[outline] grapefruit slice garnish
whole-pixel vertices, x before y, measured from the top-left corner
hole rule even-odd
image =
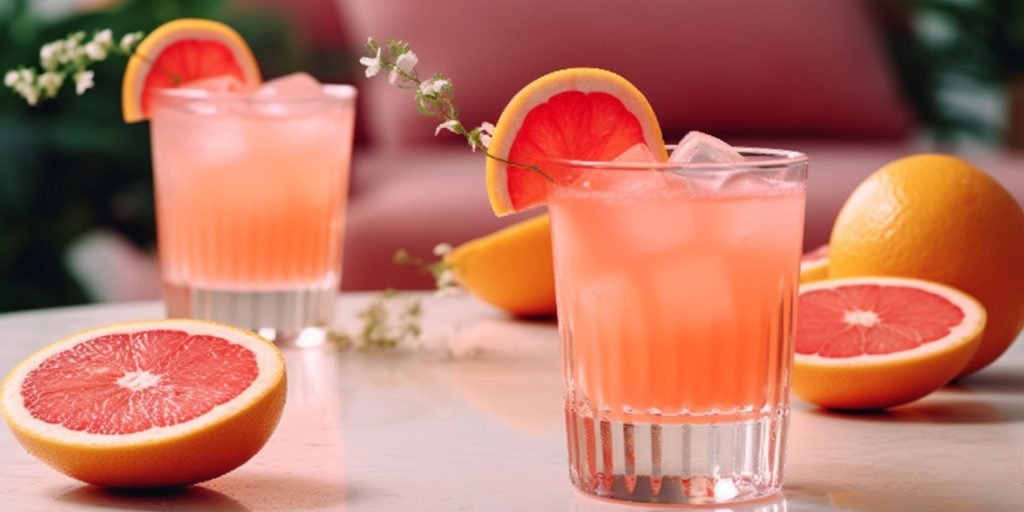
[[[800,277],[799,282],[802,284],[814,282],[828,278],[828,254],[829,246],[825,244],[809,252],[802,255],[800,262]]]
[[[539,166],[555,183],[570,183],[573,177],[572,171],[550,165],[549,158],[610,161],[639,143],[645,144],[660,161],[666,161],[667,155],[659,125],[650,104],[638,89],[622,77],[609,71],[593,68],[571,68],[553,72],[536,79],[517,93],[505,108],[496,124],[488,153],[498,158],[526,166]],[[506,215],[546,203],[551,183],[540,173],[489,158],[486,165],[488,195],[496,215]]]
[[[150,111],[150,94],[157,89],[174,88],[186,83],[214,77],[234,77],[247,88],[256,89],[261,81],[259,68],[248,45],[238,33],[228,26],[211,20],[197,19],[179,19],[164,24],[145,37],[136,48],[127,65],[122,83],[122,106],[124,120],[129,123],[147,119]]]
[[[72,477],[91,484],[113,487],[164,487],[191,484],[217,477],[239,466],[258,452],[276,427],[285,401],[285,370],[281,354],[273,344],[248,331],[217,323],[193,320],[164,320],[116,324],[77,333],[29,356],[8,375],[2,386],[2,412],[13,433],[28,451],[46,463]]]
[[[882,409],[916,400],[947,384],[963,369],[978,347],[986,321],[986,314],[982,305],[967,294],[943,285],[923,280],[882,277],[826,280],[802,286],[799,297],[793,380],[793,392],[806,401],[829,408],[844,409]]]

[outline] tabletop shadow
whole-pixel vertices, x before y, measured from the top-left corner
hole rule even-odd
[[[1013,394],[1024,395],[1024,368],[1020,367],[987,369],[979,373],[955,381],[942,389],[955,393],[980,393]]]
[[[249,508],[227,495],[199,485],[177,488],[137,490],[104,488],[86,485],[74,489],[57,497],[56,501],[71,505],[102,509],[149,511],[176,510],[205,511],[239,511],[248,512]]]
[[[211,481],[207,485],[223,493],[232,495],[246,503],[257,504],[259,509],[265,509],[286,511],[293,510],[328,509],[341,510],[347,504],[360,500],[365,494],[341,478],[329,479],[325,477],[295,475],[295,474],[242,473],[235,475],[230,475]]]
[[[1001,402],[997,404],[959,400],[930,400],[925,402],[906,405],[886,410],[862,411],[841,411],[822,409],[810,409],[808,413],[847,420],[875,422],[904,423],[966,424],[986,424],[1024,422],[1024,403],[1009,403]]]

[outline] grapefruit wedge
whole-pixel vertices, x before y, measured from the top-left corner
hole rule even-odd
[[[488,153],[496,158],[487,158],[486,170],[488,193],[494,213],[504,215],[545,204],[551,183],[542,175],[521,166],[538,166],[556,183],[570,183],[573,177],[570,170],[552,166],[548,158],[609,161],[638,144],[645,144],[660,161],[668,160],[658,122],[649,103],[638,89],[622,77],[609,71],[593,68],[571,68],[552,72],[533,81],[516,94],[505,108],[496,124]],[[500,160],[520,165],[510,165]]]
[[[825,244],[809,252],[802,255],[800,262],[800,271],[799,282],[802,284],[814,282],[828,278],[828,254],[829,246]]]
[[[78,480],[101,486],[124,488],[167,487],[191,484],[217,477],[241,465],[259,451],[276,427],[285,402],[285,370],[281,354],[274,345],[253,333],[223,324],[192,320],[164,320],[117,324],[77,333],[31,355],[9,374],[2,385],[2,413],[15,436],[30,453],[56,469]]]
[[[794,393],[804,400],[827,408],[842,409],[881,409],[907,403],[925,396],[948,383],[963,369],[978,348],[986,321],[986,312],[978,301],[964,293],[941,284],[915,279],[880,277],[826,280],[802,286],[799,297],[794,369],[792,384]]]
[[[130,58],[124,74],[122,88],[122,107],[124,120],[129,123],[137,122],[148,118],[152,91],[164,88],[174,88],[186,83],[217,77],[233,77],[247,89],[256,89],[261,81],[259,68],[251,51],[244,39],[229,26],[211,20],[197,19],[178,19],[160,26],[141,41]]]

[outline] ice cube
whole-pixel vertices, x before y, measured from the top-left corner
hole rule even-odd
[[[618,162],[633,162],[656,163],[658,160],[645,143],[637,143],[620,154],[614,159],[611,161]]]
[[[221,75],[187,82],[177,87],[180,89],[195,89],[213,93],[231,93],[240,92],[246,89],[243,83],[237,78],[231,75]]]
[[[661,172],[643,169],[615,170],[591,169],[584,169],[574,182],[574,186],[588,190],[633,193],[663,189],[667,185]],[[637,143],[624,151],[611,161],[627,163],[655,163],[659,161],[644,143]]]
[[[697,131],[691,131],[682,139],[669,157],[669,162],[676,163],[704,163],[739,162],[744,160],[743,156],[722,140],[707,134]]]
[[[297,72],[265,82],[258,90],[256,94],[261,97],[291,98],[302,97],[317,97],[323,95],[322,84],[306,72]]]

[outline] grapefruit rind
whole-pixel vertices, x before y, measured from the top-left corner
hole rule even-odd
[[[444,260],[452,269],[459,284],[479,299],[514,315],[525,317],[549,316],[555,314],[556,308],[549,215],[543,214],[512,225],[491,234],[465,243],[455,248]]]
[[[253,53],[244,39],[232,28],[222,23],[210,20],[189,18],[182,18],[165,23],[149,34],[140,42],[129,59],[123,76],[122,87],[122,110],[123,118],[126,123],[134,123],[147,119],[148,115],[143,108],[143,97],[145,93],[145,84],[153,63],[166,48],[180,41],[191,39],[220,42],[231,51],[235,61],[243,71],[245,84],[255,86],[261,83],[261,75]]]
[[[528,113],[561,92],[578,91],[585,93],[602,92],[613,96],[621,101],[627,110],[635,115],[643,128],[645,143],[661,161],[667,160],[668,155],[656,116],[649,102],[635,86],[618,74],[600,68],[569,68],[552,72],[540,77],[524,87],[510,100],[496,123],[488,154],[505,160]],[[486,163],[486,185],[492,209],[496,215],[503,216],[517,211],[511,200],[508,187],[508,165],[489,157]],[[537,162],[516,162],[529,165]],[[559,155],[570,158],[574,155]]]
[[[285,401],[286,375],[282,354],[272,343],[252,333],[230,325],[207,321],[169,319],[121,323],[79,332],[37,351],[17,366],[3,381],[0,410],[15,436],[30,453],[69,476],[94,485],[125,488],[168,487],[192,484],[214,478],[234,469],[256,454],[268,440],[280,418]],[[36,419],[25,408],[20,392],[22,383],[30,372],[49,357],[83,342],[108,334],[126,334],[153,329],[179,329],[194,335],[213,335],[247,348],[254,353],[258,370],[257,378],[240,394],[200,416],[174,426],[152,428],[141,432],[119,435],[104,435],[76,431]]]
[[[983,306],[974,298],[956,289],[933,282],[907,278],[883,277],[860,277],[828,280],[801,286],[800,294],[852,285],[904,286],[924,290],[944,297],[963,311],[964,317],[961,323],[953,327],[947,336],[912,349],[888,354],[866,354],[844,358],[833,358],[796,353],[792,382],[793,393],[806,401],[831,409],[858,410],[884,409],[919,399],[942,387],[956,377],[972,357],[980,344],[987,317]]]

